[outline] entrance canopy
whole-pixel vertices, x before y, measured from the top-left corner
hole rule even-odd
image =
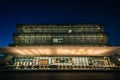
[[[27,47],[12,47],[0,48],[0,52],[4,53],[5,54],[16,56],[108,56],[113,55],[117,53],[120,53],[120,47],[90,47],[74,46],[31,46]]]

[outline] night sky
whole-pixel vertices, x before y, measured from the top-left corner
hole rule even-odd
[[[15,33],[16,31],[16,24],[29,24],[27,23],[34,24],[56,24],[54,23],[61,24],[68,23],[72,24],[81,23],[103,23],[107,26],[105,26],[105,31],[108,32],[109,36],[109,44],[111,44],[115,46],[120,46],[120,1],[118,0],[0,0],[0,47],[6,47],[9,45],[7,44],[13,43],[13,37],[12,33]]]

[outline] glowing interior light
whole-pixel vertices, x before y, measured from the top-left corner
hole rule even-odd
[[[7,48],[8,51],[6,52],[9,54],[17,55],[21,55],[25,56],[23,55],[30,56],[41,56],[39,55],[46,56],[54,56],[52,55],[56,56],[60,56],[58,55],[63,56],[74,56],[72,55],[77,56],[75,55],[80,56],[98,56],[111,55],[111,54],[113,55],[115,53],[120,52],[120,48],[118,47],[85,47],[69,46],[40,46],[38,47],[17,47]]]
[[[14,49],[16,50],[11,51],[17,54],[23,55],[27,55],[25,53],[18,49]]]
[[[88,51],[88,55],[93,54],[93,50],[89,49]]]
[[[46,55],[51,54],[51,50],[49,49],[38,49],[39,54],[44,55]]]
[[[31,55],[35,55],[29,51],[30,50],[25,49],[21,50],[26,54]]]
[[[34,54],[37,55],[39,55],[38,51],[37,51],[34,49],[29,50]]]

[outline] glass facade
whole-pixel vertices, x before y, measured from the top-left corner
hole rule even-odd
[[[13,63],[10,63],[14,65],[11,65],[15,67],[9,67],[9,70],[102,70],[106,69],[107,70],[111,68],[109,67],[114,67],[117,65],[111,62],[110,61],[110,57],[16,57],[15,56],[14,61],[10,61]]]
[[[28,45],[26,46],[38,45],[36,46],[41,45],[71,45],[88,46],[103,46],[107,45],[108,41],[108,36],[105,32],[104,34],[104,25],[102,24],[86,24],[64,25],[42,25],[38,24],[38,25],[33,24],[35,25],[20,24],[22,25],[17,25],[17,29],[18,33],[15,33],[14,36],[14,42],[15,42],[14,44],[18,46],[20,45],[20,46],[24,45],[22,46]]]
[[[22,24],[24,25],[20,24],[22,25],[18,25],[17,31],[19,32],[17,33],[99,33],[104,32],[104,27],[103,26],[105,25],[95,24],[85,24],[71,25],[26,25]]]
[[[107,40],[108,42],[107,37],[107,35],[100,33],[98,34],[75,34],[77,35],[73,34],[69,35],[70,34],[62,34],[64,35],[56,34],[15,34],[15,44],[20,45],[84,45],[82,46],[86,45],[88,46],[97,45],[101,46],[102,45],[107,45]]]

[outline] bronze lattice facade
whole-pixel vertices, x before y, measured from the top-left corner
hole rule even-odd
[[[17,25],[17,33],[14,33],[14,45],[21,46],[34,46],[38,45],[36,46],[43,45],[71,45],[88,46],[106,46],[108,43],[108,37],[107,33],[104,32],[104,25],[102,24],[76,24],[72,25],[74,24],[69,25],[65,24],[61,25],[57,24],[51,25],[47,24],[49,25],[37,24],[21,24]]]

